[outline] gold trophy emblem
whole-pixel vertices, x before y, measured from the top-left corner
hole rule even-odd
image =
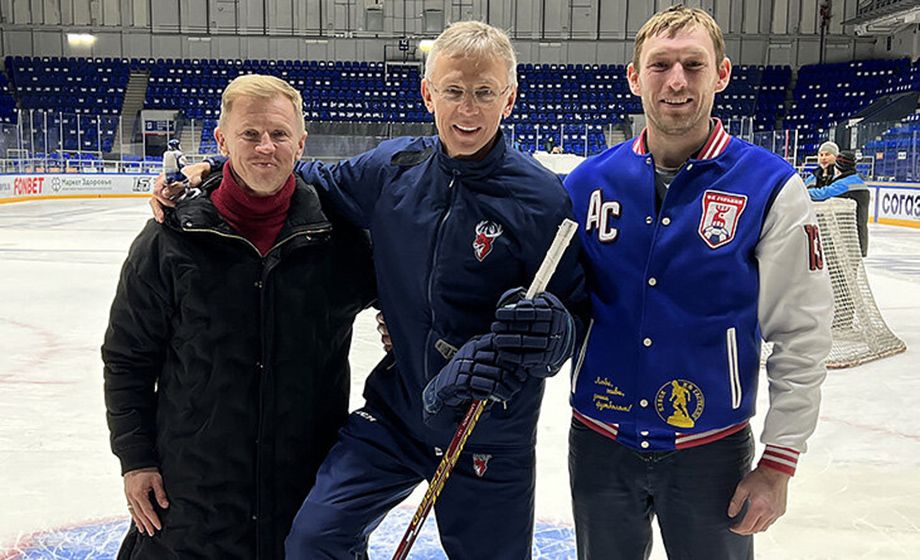
[[[695,427],[695,423],[702,413],[704,404],[704,398],[702,392],[696,385],[689,381],[681,379],[674,379],[660,388],[656,396],[656,409],[660,417],[668,424],[675,427],[685,429],[691,429]]]

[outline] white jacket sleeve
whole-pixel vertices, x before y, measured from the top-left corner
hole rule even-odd
[[[767,215],[756,251],[760,281],[758,311],[763,338],[775,345],[766,365],[770,400],[761,440],[767,446],[760,464],[791,474],[794,473],[799,453],[806,451],[806,440],[814,431],[819,414],[820,388],[826,376],[825,361],[831,347],[831,325],[833,313],[833,296],[829,276],[823,261],[814,209],[801,178],[795,174],[783,186]]]

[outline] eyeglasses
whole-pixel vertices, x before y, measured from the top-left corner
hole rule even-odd
[[[489,106],[493,104],[512,87],[510,84],[497,91],[489,87],[481,87],[471,91],[455,86],[450,86],[440,89],[429,83],[429,87],[443,100],[450,103],[459,104],[469,94],[475,104],[482,106]]]

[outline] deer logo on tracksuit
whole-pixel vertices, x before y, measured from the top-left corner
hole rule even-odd
[[[493,241],[503,233],[503,229],[501,225],[488,220],[483,220],[477,224],[475,230],[476,236],[472,244],[474,250],[474,254],[481,263],[492,250]]]
[[[488,468],[488,463],[492,456],[493,455],[487,454],[473,454],[473,469],[475,473],[479,478],[483,477],[485,473]]]

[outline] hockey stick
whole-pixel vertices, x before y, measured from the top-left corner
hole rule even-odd
[[[416,511],[392,558],[394,560],[405,560],[437,498],[443,489],[447,479],[455,466],[466,443],[487,404],[486,400],[474,400],[459,425],[429,485],[428,489]],[[566,218],[560,225],[555,237],[524,298],[531,299],[544,291],[577,228],[577,223]]]

